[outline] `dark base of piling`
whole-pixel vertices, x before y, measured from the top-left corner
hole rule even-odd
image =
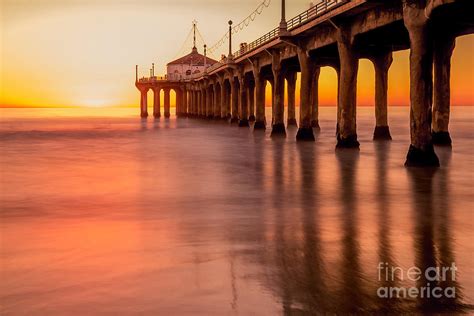
[[[239,122],[238,126],[241,127],[250,127],[249,122],[247,119],[241,119]]]
[[[311,127],[307,127],[303,128],[300,127],[298,130],[296,137],[297,141],[314,141],[315,139],[313,132],[313,130]]]
[[[319,121],[317,120],[312,120],[311,123],[311,127],[317,130],[320,130]]]
[[[148,117],[148,113],[141,113],[140,117],[141,115],[141,118],[147,118]]]
[[[254,124],[254,130],[264,130],[266,129],[266,125],[264,121],[256,121]]]
[[[271,135],[272,137],[277,136],[286,136],[286,132],[285,125],[282,123],[277,123],[279,124],[275,124],[272,126],[272,130]]]
[[[292,118],[287,120],[287,125],[290,126],[297,126],[297,122],[295,118]]]
[[[346,138],[340,138],[339,134],[337,137],[337,143],[336,147],[337,149],[348,148],[359,148],[360,146],[360,144],[357,139],[357,135],[352,135]]]
[[[438,157],[437,156],[432,145],[425,150],[419,149],[411,145],[410,145],[405,164],[406,167],[438,167],[440,166]]]
[[[391,134],[390,133],[389,126],[376,126],[374,130],[373,139],[374,140],[392,140]]]
[[[153,114],[154,118],[158,119],[159,118],[161,117],[161,114],[155,114],[157,113]]]
[[[249,117],[249,121],[252,122],[254,122],[256,119],[254,115],[250,115]]]
[[[164,116],[166,118],[170,118],[170,113],[165,113]]]
[[[232,117],[230,120],[230,122],[231,124],[236,123],[240,122],[238,121],[240,120],[236,117]]]
[[[432,140],[433,144],[443,146],[451,146],[452,144],[452,140],[450,136],[450,133],[446,131],[442,131],[438,132],[433,132],[432,135]]]

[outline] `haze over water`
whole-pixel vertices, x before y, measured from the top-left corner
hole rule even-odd
[[[287,139],[271,139],[269,127],[265,134],[215,121],[184,119],[139,120],[137,109],[110,109],[110,113],[89,109],[0,109],[1,190],[0,199],[0,314],[133,314],[206,315],[269,315],[287,313],[380,313],[388,310],[411,313],[446,309],[471,312],[474,299],[474,236],[472,226],[474,203],[472,198],[474,110],[470,107],[452,107],[451,128],[453,149],[436,147],[441,164],[440,169],[407,169],[403,165],[409,144],[409,107],[397,107],[388,109],[393,142],[372,142],[375,109],[360,107],[358,111],[358,134],[361,145],[360,151],[349,150],[335,151],[335,108],[320,108],[320,130],[315,143],[296,143],[296,128],[289,128]],[[377,297],[379,262],[406,268],[456,264],[456,300],[442,301],[430,299],[408,299],[388,300]],[[414,286],[407,279],[395,281],[398,286]]]

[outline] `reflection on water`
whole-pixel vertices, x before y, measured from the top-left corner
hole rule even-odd
[[[373,109],[363,108],[357,113],[361,150],[334,151],[334,108],[322,108],[320,122],[322,130],[315,143],[295,143],[295,128],[289,128],[287,139],[270,139],[269,132],[255,133],[219,122],[188,120],[138,120],[134,111],[118,110],[116,115],[105,118],[85,111],[75,118],[73,110],[2,110],[1,141],[0,314],[93,314],[97,313],[148,314],[258,314],[342,314],[426,313],[441,311],[452,313],[472,312],[474,289],[472,210],[472,110],[464,108],[454,108],[451,121],[454,149],[436,148],[442,167],[436,170],[403,168],[408,141],[408,108],[390,108],[393,142],[372,142]],[[423,275],[415,281],[400,272],[393,278],[379,277],[379,263],[405,271],[411,268],[448,267],[456,263],[456,279],[433,280]],[[379,297],[379,288],[422,287],[456,288],[456,297]]]

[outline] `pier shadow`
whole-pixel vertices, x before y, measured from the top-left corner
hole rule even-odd
[[[359,240],[358,200],[356,187],[357,179],[357,166],[359,158],[359,151],[351,149],[338,149],[335,153],[339,169],[339,185],[337,189],[339,192],[339,200],[341,204],[340,216],[342,226],[340,230],[342,235],[341,241],[342,251],[341,249],[340,277],[340,287],[336,290],[337,300],[337,308],[336,313],[351,314],[363,313],[374,308],[374,303],[367,290],[366,278],[363,274],[361,266],[361,252]]]
[[[279,297],[284,315],[315,314],[331,310],[333,306],[330,292],[326,284],[326,278],[321,237],[322,223],[320,223],[318,193],[319,189],[317,179],[318,167],[317,156],[313,144],[304,144],[298,148],[299,175],[295,175],[294,180],[290,181],[290,185],[296,185],[298,189],[288,192],[297,194],[291,210],[285,207],[283,203],[274,203],[275,215],[275,226],[273,251],[274,257],[273,266],[266,268],[269,281],[269,286],[275,294]],[[283,172],[284,160],[276,156],[273,168],[274,182],[273,194],[277,199],[286,198],[288,193],[282,184],[284,176]],[[297,227],[301,227],[301,238],[285,219],[289,216],[293,217],[292,223],[296,215],[300,217]],[[281,152],[283,145],[279,142],[272,142],[276,153]]]
[[[376,190],[375,195],[377,213],[378,237],[378,248],[377,252],[379,263],[390,269],[398,266],[393,254],[392,243],[392,211],[390,195],[388,184],[388,173],[390,169],[388,163],[388,159],[390,156],[391,143],[384,141],[374,141],[376,178]],[[378,312],[384,314],[403,313],[402,300],[396,297],[384,298],[377,296],[377,308]],[[379,276],[377,272],[377,287],[390,289],[391,288],[400,286],[400,279],[398,275],[389,275],[388,277],[381,271]]]
[[[421,271],[436,268],[441,270],[446,267],[451,267],[453,263],[456,264],[453,248],[453,240],[451,226],[451,212],[449,180],[449,168],[408,168],[407,170],[411,186],[412,198],[412,208],[414,223],[414,238],[415,264]],[[468,310],[468,306],[462,304],[462,288],[450,269],[446,275],[439,278],[428,277],[423,273],[415,286],[434,289],[436,287],[441,290],[436,292],[443,294],[439,297],[430,296],[418,297],[416,309],[423,314],[429,314],[437,312],[456,314],[462,314]],[[447,149],[438,153],[445,163],[449,166],[451,151]]]

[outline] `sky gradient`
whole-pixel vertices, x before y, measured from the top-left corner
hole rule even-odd
[[[0,106],[40,106],[44,107],[77,106],[99,107],[104,106],[138,106],[139,94],[134,86],[135,64],[139,65],[140,75],[147,75],[152,62],[156,65],[156,74],[164,73],[166,63],[176,58],[189,31],[193,20],[197,20],[200,31],[209,46],[219,40],[226,31],[228,19],[238,22],[247,16],[262,1],[258,0],[203,0],[198,2],[193,0],[125,0],[0,0]],[[474,105],[474,87],[473,67],[474,35],[458,38],[453,58],[452,77],[452,105]],[[408,105],[409,72],[408,65],[408,51],[394,53],[394,62],[390,70],[389,105]],[[279,0],[272,0],[270,6],[248,27],[234,36],[234,47],[238,48],[238,43],[252,41],[278,25],[279,19]],[[374,69],[369,61],[361,59],[358,80],[358,105],[373,105],[374,91]],[[335,71],[323,67],[320,80],[320,105],[335,105],[337,85]],[[293,0],[287,4],[287,17],[292,17],[308,8],[309,1]],[[227,49],[224,44],[212,57],[217,58]]]

